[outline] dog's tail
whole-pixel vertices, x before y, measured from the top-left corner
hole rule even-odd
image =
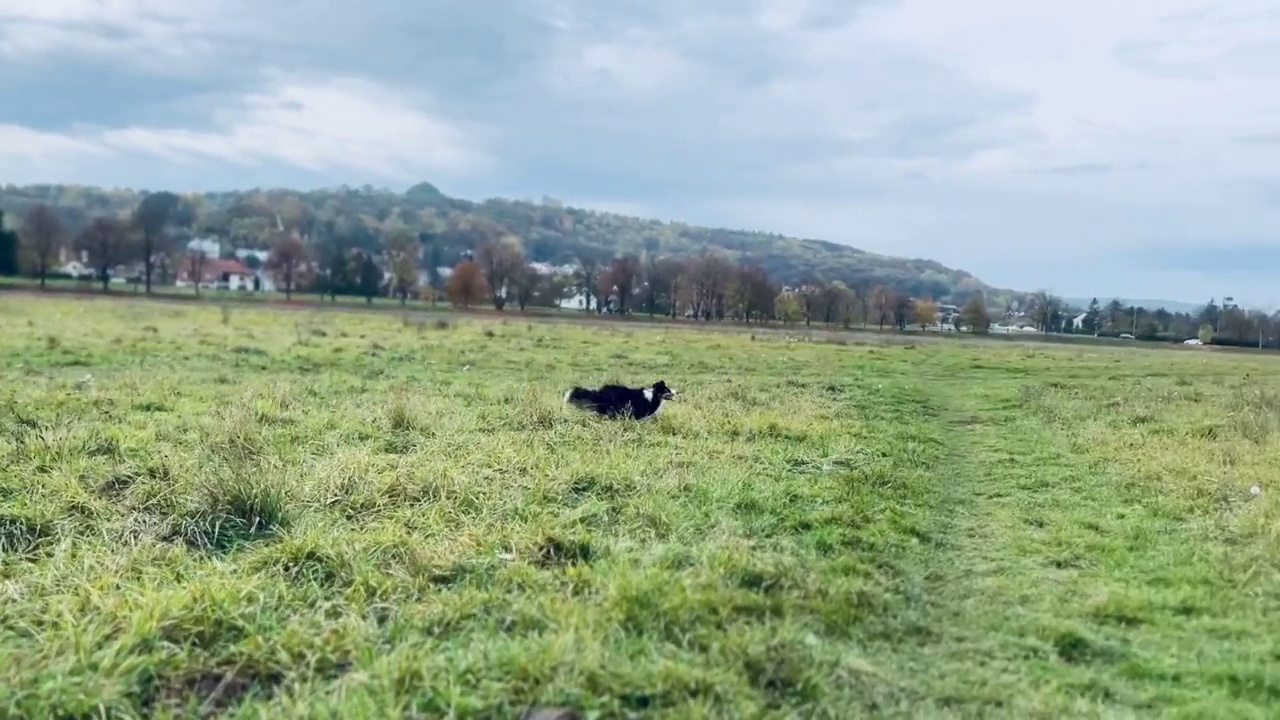
[[[576,386],[566,391],[563,400],[565,404],[587,410],[594,410],[598,404],[595,392],[589,389]]]

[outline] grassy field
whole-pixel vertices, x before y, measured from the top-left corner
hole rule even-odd
[[[623,316],[583,312],[575,309],[528,306],[524,312],[509,306],[505,313],[495,311],[491,304],[483,303],[460,311],[444,300],[434,303],[413,298],[402,304],[397,298],[377,297],[370,302],[356,296],[339,296],[335,299],[321,298],[314,294],[294,294],[290,299],[279,293],[255,293],[242,291],[204,290],[197,296],[191,288],[156,285],[150,297],[130,286],[113,286],[111,292],[103,293],[98,285],[62,279],[51,280],[45,290],[29,278],[0,277],[0,293],[22,296],[46,296],[103,301],[144,301],[192,306],[203,304],[241,308],[270,308],[274,310],[305,311],[385,312],[423,314],[491,316],[528,321],[660,326],[665,327],[696,327],[705,332],[755,332],[759,324],[730,321],[704,322],[639,312]],[[891,327],[883,328],[865,321],[847,328],[816,322],[809,325],[799,321],[786,325],[774,322],[769,327],[809,339],[867,342],[869,338],[852,336],[873,333],[882,341],[973,340],[973,336],[966,332],[923,330],[911,325],[902,332]],[[1133,340],[1083,334],[1051,333],[994,332],[983,337],[988,342],[1065,344],[1069,345],[1201,351],[1205,348],[1188,349],[1181,344],[1155,340]],[[1257,352],[1253,347],[1210,346],[1214,352]]]
[[[816,344],[766,334],[705,334],[687,330],[326,313],[0,296],[0,716],[17,718],[223,715],[227,717],[515,717],[531,706],[569,706],[591,717],[1164,716],[1267,717],[1280,701],[1280,364],[1270,356],[971,342]],[[685,396],[648,422],[604,422],[559,406],[566,386],[613,379],[636,385],[664,379]]]

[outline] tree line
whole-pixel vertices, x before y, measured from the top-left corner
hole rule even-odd
[[[449,302],[464,309],[488,304],[495,309],[561,306],[566,298],[578,297],[583,312],[681,317],[704,321],[776,322],[845,327],[877,325],[880,329],[935,325],[937,304],[882,285],[856,286],[810,278],[791,288],[780,284],[758,263],[734,260],[725,253],[708,250],[684,259],[649,253],[608,257],[598,252],[580,251],[568,273],[548,272],[527,258],[521,239],[495,224],[474,224],[446,233],[416,233],[399,226],[378,234],[356,224],[313,219],[300,206],[275,218],[265,270],[289,299],[296,293],[312,293],[332,301],[341,296],[412,298]],[[83,252],[105,292],[120,266],[138,265],[134,279],[144,293],[152,293],[154,284],[171,282],[176,272],[184,269],[197,279],[208,260],[202,245],[186,242],[194,237],[192,210],[173,192],[148,193],[130,213],[94,217],[73,236],[51,207],[41,202],[29,208],[16,235],[0,244],[16,258],[0,270],[8,275],[24,271],[45,286],[62,248]],[[974,293],[963,315],[965,327],[981,332],[990,324],[981,292]],[[460,243],[471,247],[447,258]]]
[[[881,285],[918,297],[962,304],[974,290],[981,290],[996,307],[1021,293],[990,288],[971,275],[925,259],[897,258],[867,253],[845,245],[763,232],[709,228],[566,206],[552,198],[513,200],[495,198],[478,202],[447,196],[426,182],[400,192],[369,187],[342,187],[300,191],[280,188],[178,195],[178,208],[171,215],[173,232],[183,227],[200,236],[215,236],[237,249],[259,249],[273,245],[281,220],[310,238],[330,223],[359,247],[380,248],[380,239],[393,231],[430,235],[450,266],[463,250],[475,250],[485,240],[505,233],[519,237],[523,251],[533,260],[559,266],[573,264],[580,255],[589,254],[606,261],[617,255],[691,257],[705,251],[718,252],[737,264],[758,264],[776,281],[792,287],[808,278],[842,282],[861,289]],[[99,215],[130,216],[148,193],[122,188],[100,188],[74,185],[0,186],[0,205],[18,219],[35,204],[48,203],[72,236]]]
[[[254,216],[256,244],[270,245],[265,268],[251,255],[245,264],[270,274],[288,299],[297,293],[311,293],[335,302],[339,296],[361,296],[368,302],[379,296],[449,302],[462,309],[488,305],[496,309],[562,306],[564,299],[577,297],[583,312],[681,317],[703,321],[774,322],[848,328],[873,326],[879,329],[938,328],[988,333],[995,322],[1026,322],[1045,333],[1065,333],[1179,342],[1193,336],[1211,344],[1280,347],[1280,316],[1245,310],[1226,297],[1221,304],[1211,300],[1196,315],[1128,306],[1117,300],[1076,310],[1046,291],[993,305],[980,289],[970,292],[961,307],[939,305],[930,297],[916,297],[882,284],[833,282],[811,277],[789,286],[777,282],[761,264],[709,249],[684,259],[645,252],[613,256],[580,249],[566,273],[547,272],[527,256],[522,239],[496,223],[472,222],[439,232],[413,232],[408,226],[395,224],[381,231],[341,218],[318,218],[302,203],[285,204],[270,217],[273,226],[264,231],[261,211]],[[73,234],[50,206],[39,202],[28,209],[17,232],[6,230],[0,214],[0,275],[28,274],[45,284],[63,247],[85,254],[105,292],[118,267],[137,265],[134,281],[150,294],[154,283],[168,283],[181,268],[197,278],[208,259],[201,245],[193,243],[197,214],[188,198],[165,192],[146,194],[130,212],[95,216]]]
[[[779,285],[759,264],[738,262],[709,250],[689,258],[625,255],[603,260],[586,253],[578,257],[571,273],[559,279],[563,289],[550,293],[555,303],[567,293],[577,293],[585,312],[617,314],[643,314],[700,321],[771,322],[850,328],[855,326],[906,329],[911,326],[932,327],[939,322],[938,305],[930,298],[916,298],[884,286],[852,287],[840,281],[826,282],[811,278],[793,287]],[[500,310],[513,301],[523,310],[527,298],[538,297],[547,278],[531,270],[516,240],[483,243],[473,256],[457,263],[445,285],[445,296],[456,305],[468,307],[484,302]],[[984,297],[979,291],[951,320],[954,326],[985,333],[991,324]]]
[[[1280,312],[1271,313],[1248,309],[1236,303],[1232,297],[1224,297],[1220,303],[1212,298],[1195,313],[1175,312],[1162,308],[1149,308],[1127,304],[1116,298],[1103,305],[1094,297],[1086,308],[1073,308],[1048,292],[1041,291],[1029,295],[1023,307],[1008,304],[999,315],[1024,317],[1037,329],[1045,333],[1080,334],[1112,338],[1131,338],[1137,340],[1159,342],[1181,342],[1197,338],[1202,344],[1280,349]]]

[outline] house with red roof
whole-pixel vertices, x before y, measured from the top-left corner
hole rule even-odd
[[[186,258],[180,265],[176,274],[175,285],[182,287],[190,286],[198,282],[200,287],[234,290],[261,290],[261,282],[257,274],[238,259],[226,259],[206,258],[202,260],[194,258]]]

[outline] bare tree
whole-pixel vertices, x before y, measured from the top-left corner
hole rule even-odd
[[[871,293],[871,305],[879,330],[883,331],[886,324],[890,322],[892,316],[894,296],[892,292],[883,286],[876,286]]]
[[[912,303],[910,298],[907,294],[896,291],[891,292],[892,299],[893,317],[895,326],[901,331],[905,331],[912,318]]]
[[[729,284],[733,274],[734,267],[721,255],[705,252],[687,261],[682,275],[684,279],[683,290],[696,318],[707,320],[723,318]]]
[[[295,233],[290,232],[285,234],[278,240],[269,257],[266,267],[284,288],[287,301],[291,299],[292,292],[296,290],[304,274],[308,256],[307,249]]]
[[[575,273],[575,280],[576,286],[584,294],[586,301],[586,311],[590,313],[593,297],[597,298],[597,311],[599,307],[599,301],[595,294],[601,270],[600,264],[596,256],[588,252],[580,252],[577,257],[578,267]]]
[[[48,272],[58,250],[65,238],[65,231],[61,223],[48,205],[40,203],[28,209],[20,232],[22,245],[27,252],[29,261],[39,276],[41,290],[45,289]]]
[[[599,291],[598,297],[607,298],[616,293],[618,300],[618,306],[617,311],[621,314],[625,314],[629,306],[629,301],[635,293],[639,281],[641,266],[637,257],[630,255],[614,258],[608,269],[600,276]]]
[[[111,272],[114,267],[128,260],[131,248],[131,234],[128,227],[118,219],[110,217],[99,217],[94,220],[81,232],[76,242],[77,248],[88,253],[90,262],[95,268],[104,292],[108,292]]]
[[[674,317],[676,313],[676,291],[678,279],[683,268],[680,262],[671,258],[658,258],[651,255],[645,265],[643,282],[641,290],[646,310],[650,316],[654,316],[660,306],[665,306],[665,313]]]
[[[206,265],[207,255],[203,243],[194,243],[188,245],[185,259],[187,268],[188,275],[191,279],[194,289],[195,295],[199,298],[200,290],[200,285],[203,279],[203,271]]]
[[[504,309],[508,299],[508,293],[514,290],[511,286],[516,274],[526,263],[523,253],[513,239],[509,238],[498,242],[488,242],[480,246],[476,253],[476,262],[480,269],[488,286],[492,303],[495,309],[500,311]]]
[[[512,279],[512,289],[514,293],[514,298],[520,311],[524,311],[527,306],[537,295],[545,279],[530,265],[526,263],[516,271]]]
[[[338,291],[347,292],[354,283],[353,276],[356,264],[351,251],[354,244],[347,229],[332,221],[326,221],[315,228],[314,241],[317,257],[317,267],[323,281],[316,284],[322,300],[326,293],[332,302],[336,302]]]
[[[737,313],[743,320],[749,323],[754,319],[759,323],[774,315],[775,301],[779,291],[769,278],[765,270],[758,265],[748,265],[736,269],[731,291],[732,303]]]
[[[866,327],[870,319],[872,299],[872,293],[871,289],[864,285],[858,285],[854,291],[856,318],[861,321],[862,327]]]
[[[401,305],[405,304],[410,294],[418,282],[421,246],[417,239],[407,232],[398,229],[388,233],[384,243],[385,255],[388,272],[391,278],[393,292],[400,298]]]
[[[179,196],[166,191],[149,194],[145,196],[134,212],[134,222],[142,232],[145,287],[146,294],[151,294],[152,278],[155,267],[155,255],[164,251],[164,232],[180,202]]]
[[[1060,315],[1061,301],[1046,291],[1039,291],[1034,293],[1031,299],[1030,315],[1034,325],[1044,333],[1049,333]],[[1136,332],[1136,319],[1133,328]]]
[[[802,281],[796,290],[801,305],[801,309],[805,319],[806,326],[811,325],[812,319],[820,316],[820,309],[824,285],[820,280],[810,278]]]

